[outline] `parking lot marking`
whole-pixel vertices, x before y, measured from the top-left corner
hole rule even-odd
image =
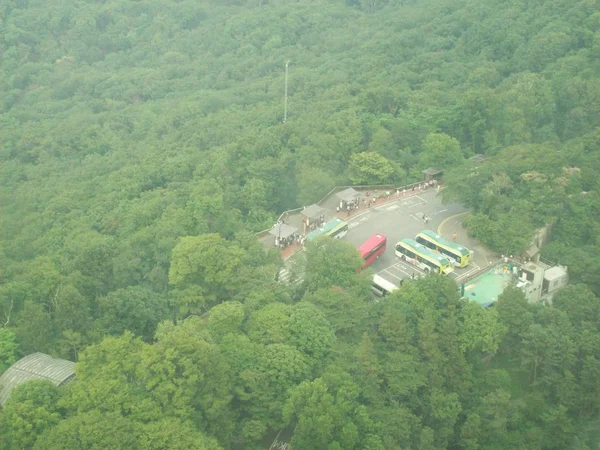
[[[385,272],[391,276],[398,279],[399,280],[403,279],[401,278],[403,277],[400,277],[394,274],[387,270],[384,270],[379,273]]]

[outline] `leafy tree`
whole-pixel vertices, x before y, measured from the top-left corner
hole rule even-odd
[[[386,158],[375,152],[365,152],[361,153],[356,153],[351,155],[349,164],[350,178],[354,184],[362,185],[365,184],[382,184],[390,181],[395,171],[391,163]]]
[[[357,333],[360,328],[360,323],[367,309],[357,293],[333,287],[320,289],[312,293],[308,293],[304,296],[303,300],[318,307],[332,327],[338,337],[343,336],[350,338],[357,337]]]
[[[49,381],[33,380],[16,387],[3,407],[3,411],[0,421],[0,425],[2,432],[1,448],[5,449],[24,448],[31,448],[39,436],[59,423],[62,417],[59,401],[61,394],[56,386]]]
[[[335,336],[329,323],[319,309],[313,305],[307,302],[301,302],[294,306],[289,318],[289,327],[290,335],[289,342],[297,347],[302,352],[318,360],[322,358],[327,354],[335,340]]]
[[[258,311],[254,312],[250,318],[248,323],[247,332],[254,342],[260,342],[264,344],[279,343],[285,343],[289,341],[290,337],[290,315],[292,311],[292,307],[288,305],[280,303],[274,303],[266,306]]]
[[[207,234],[202,236],[182,238],[173,250],[172,262],[169,273],[169,282],[176,288],[175,295],[176,301],[182,313],[191,312],[215,303],[234,291],[231,280],[235,278],[234,274],[241,266],[243,252],[235,245],[223,239],[218,234]]]
[[[2,373],[16,361],[17,351],[18,347],[15,341],[15,334],[10,329],[6,328],[0,328],[0,373]]]
[[[117,413],[110,413],[104,414],[98,411],[92,411],[85,414],[78,415],[62,421],[39,438],[33,448],[37,450],[47,449],[54,450],[65,448],[98,450],[107,448],[118,449],[135,448],[137,443],[136,434],[136,423],[130,418],[123,417]]]
[[[488,353],[495,353],[499,346],[507,329],[499,322],[499,315],[497,309],[483,308],[475,302],[467,302],[461,308],[460,315],[462,319],[460,329],[459,346],[463,352],[467,350]]]
[[[219,339],[228,334],[235,334],[239,331],[245,318],[245,312],[241,303],[237,302],[226,302],[211,308],[208,321],[208,327],[212,336]]]
[[[168,308],[164,298],[147,288],[139,286],[132,286],[127,288],[114,291],[99,299],[100,315],[100,326],[110,334],[117,335],[127,330],[149,341],[153,338],[157,323],[168,317]]]
[[[360,278],[356,276],[356,272],[362,267],[363,261],[355,247],[349,243],[340,240],[324,238],[308,244],[306,270],[306,274],[307,286],[310,293],[321,288],[329,288],[332,286],[338,286],[342,288],[349,288],[355,286]]]
[[[362,337],[360,344],[356,352],[356,356],[361,376],[360,380],[364,390],[364,395],[368,398],[375,398],[379,392],[380,385],[383,381],[382,376],[382,370],[377,353],[369,334],[365,332]]]
[[[452,137],[442,133],[432,133],[427,135],[422,144],[423,150],[423,164],[427,166],[433,166],[445,169],[451,168],[460,164],[463,159],[463,154],[460,147],[460,143]]]

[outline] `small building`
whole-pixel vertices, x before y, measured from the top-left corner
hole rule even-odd
[[[542,301],[551,303],[553,295],[568,283],[568,271],[567,267],[557,265],[551,266],[540,260],[536,262],[528,262],[521,267],[518,278],[517,287],[522,289],[529,302],[534,303]]]
[[[544,275],[544,279],[542,285],[542,298],[551,304],[552,298],[557,291],[568,284],[568,274],[567,267],[559,266],[555,266],[545,271]]]
[[[72,381],[75,377],[74,367],[75,363],[70,361],[56,358],[50,356],[42,353],[36,352],[21,359],[15,363],[0,376],[0,406],[4,406],[12,391],[19,385],[31,380],[47,380],[58,386],[65,385]]]
[[[294,237],[297,234],[298,230],[297,228],[286,224],[281,222],[277,222],[269,231],[270,235],[274,236],[275,240],[275,247],[287,246],[293,243]]]
[[[360,193],[353,188],[348,188],[335,194],[340,201],[340,209],[344,209],[348,207],[348,205],[356,202],[360,195]]]
[[[481,163],[485,161],[486,160],[486,156],[482,154],[477,154],[469,158],[470,161],[474,163]]]
[[[301,215],[303,218],[303,223],[308,226],[311,224],[323,222],[325,219],[326,214],[326,210],[317,204],[313,204],[307,207],[306,207],[301,211]]]
[[[443,170],[437,168],[431,167],[429,168],[422,171],[422,172],[424,176],[424,181],[427,182],[434,180],[438,180],[438,182],[443,174]]]

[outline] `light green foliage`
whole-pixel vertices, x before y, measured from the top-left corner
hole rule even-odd
[[[237,245],[223,239],[217,234],[208,234],[199,236],[182,238],[173,250],[171,266],[169,272],[169,283],[177,289],[175,296],[177,304],[182,312],[196,311],[200,308],[208,306],[234,292],[236,271],[241,267],[243,252]]]
[[[96,410],[91,412],[73,417],[62,421],[55,427],[40,437],[33,448],[37,450],[82,449],[99,450],[108,448],[119,450],[134,448],[137,444],[136,433],[136,424],[132,419],[123,417],[117,413],[102,414]]]
[[[381,448],[381,442],[370,433],[374,430],[375,423],[368,417],[365,409],[357,404],[358,388],[345,373],[326,373],[325,378],[318,378],[311,382],[305,381],[290,391],[290,395],[283,412],[283,418],[286,423],[295,422],[296,428],[291,444],[299,448],[316,449],[330,448],[335,449],[351,449],[366,448],[360,444],[363,439],[375,448]]]
[[[0,442],[0,448],[10,450],[17,448],[30,448],[42,433],[58,424],[62,418],[59,403],[61,395],[57,387],[47,380],[33,380],[17,387],[11,394],[7,402],[3,407],[2,415],[0,419],[0,426],[2,438]]]
[[[208,328],[212,336],[219,339],[228,334],[235,334],[239,331],[245,318],[245,312],[242,304],[238,302],[225,302],[212,308],[210,311],[208,321]]]
[[[462,351],[474,351],[477,353],[495,353],[506,332],[506,327],[499,322],[498,311],[494,308],[483,308],[475,302],[468,302],[461,308],[461,319],[459,341],[459,346]]]
[[[16,361],[17,349],[18,349],[17,345],[15,341],[16,338],[14,332],[7,328],[0,328],[0,374],[2,373]]]
[[[292,310],[291,306],[280,303],[273,303],[253,313],[248,322],[247,332],[254,342],[260,342],[264,344],[279,343],[284,343],[288,342],[290,335],[290,315]]]
[[[294,345],[305,354],[318,360],[324,357],[329,351],[335,340],[335,336],[331,326],[322,313],[317,307],[307,302],[301,302],[294,306],[289,318],[289,327],[290,335],[289,342]]]
[[[328,288],[335,286],[342,288],[350,288],[355,286],[360,282],[361,278],[356,276],[356,272],[361,268],[364,262],[356,249],[352,244],[337,239],[327,238],[322,238],[308,244],[307,251],[306,276],[308,290],[311,292],[321,288]],[[365,276],[363,282],[367,282],[368,277]]]
[[[394,168],[387,159],[376,152],[364,152],[362,153],[356,153],[351,155],[349,164],[350,178],[353,183],[358,185],[375,184],[382,184],[390,182],[391,178],[394,173]]]
[[[449,169],[460,164],[463,159],[463,154],[460,147],[460,143],[454,138],[442,133],[431,133],[426,136],[422,144],[424,152],[422,162],[423,166],[433,166],[445,170]]]

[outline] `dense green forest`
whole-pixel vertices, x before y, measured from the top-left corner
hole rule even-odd
[[[597,0],[59,0],[2,0],[0,12],[0,373],[21,356],[38,351],[76,361],[77,381],[62,389],[45,382],[30,382],[16,389],[0,414],[0,449],[265,449],[280,429],[293,430],[292,446],[297,450],[406,449],[593,449],[600,440],[600,90],[600,6]],[[355,274],[362,261],[350,244],[337,241],[308,248],[305,284],[293,290],[274,281],[281,262],[276,254],[266,254],[253,233],[271,226],[280,212],[316,201],[337,184],[415,181],[429,165],[446,170],[445,200],[460,202],[473,209],[464,226],[493,250],[518,254],[529,246],[535,228],[552,224],[552,241],[543,249],[544,257],[568,266],[571,281],[550,306],[529,305],[519,290],[507,290],[493,309],[459,300],[454,281],[434,276],[409,282],[383,302],[372,301],[368,273]],[[289,60],[288,120],[283,124],[284,65]],[[467,159],[476,154],[486,155],[483,164]]]

